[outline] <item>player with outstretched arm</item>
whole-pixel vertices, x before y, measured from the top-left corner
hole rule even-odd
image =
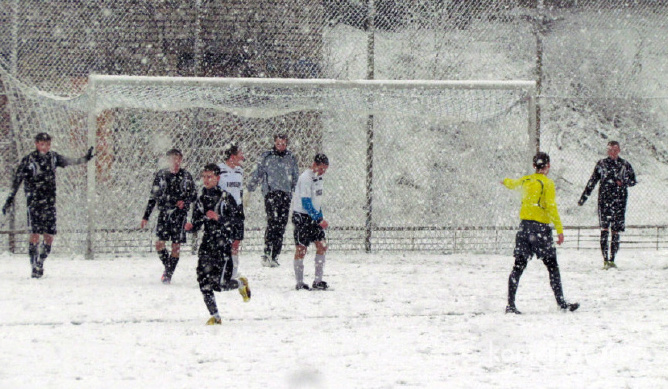
[[[28,219],[28,224],[30,228],[29,253],[32,270],[32,278],[41,278],[44,273],[44,262],[50,253],[54,238],[57,232],[56,221],[56,168],[88,163],[93,157],[93,147],[90,147],[85,155],[79,158],[69,158],[51,150],[51,136],[46,133],[39,133],[34,138],[36,150],[24,157],[21,161],[15,173],[10,193],[2,209],[3,214],[7,214],[12,205],[19,186],[23,183],[27,203]],[[40,235],[44,237],[38,254]]]
[[[542,260],[549,272],[550,284],[555,296],[557,303],[562,310],[574,311],[579,308],[579,303],[567,303],[564,298],[556,251],[553,240],[550,223],[554,224],[557,234],[557,244],[561,245],[564,241],[563,228],[557,208],[555,186],[553,181],[547,177],[551,166],[549,155],[543,152],[538,152],[533,159],[533,165],[536,173],[516,179],[507,178],[502,181],[503,185],[510,189],[521,191],[522,195],[520,214],[520,231],[517,232],[514,253],[515,263],[508,281],[508,302],[505,313],[521,314],[515,304],[515,298],[520,278],[529,261],[533,255]]]
[[[304,274],[304,265],[303,261],[309,245],[314,242],[316,247],[315,264],[315,279],[312,285],[313,290],[328,290],[328,284],[323,280],[324,268],[326,259],[325,255],[327,248],[325,232],[329,225],[322,215],[323,176],[329,167],[328,157],[324,154],[317,154],[310,168],[299,176],[292,203],[294,231],[294,237],[296,248],[294,260],[294,268],[296,283],[296,290],[309,290],[308,285],[303,282]]]

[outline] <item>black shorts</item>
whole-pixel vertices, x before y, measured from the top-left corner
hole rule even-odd
[[[623,232],[625,229],[625,204],[618,204],[614,201],[612,205],[600,206],[598,207],[599,223],[601,229],[610,229],[617,232]]]
[[[49,204],[45,205],[37,203],[28,207],[27,212],[27,221],[32,234],[45,234],[54,235],[57,233],[56,222],[56,208],[55,204]]]
[[[197,280],[201,291],[211,290],[216,291],[221,291],[221,283],[226,280],[230,280],[232,273],[231,245],[227,245],[214,247],[203,242],[198,252],[198,262],[196,270],[197,274]]]
[[[324,229],[314,220],[308,214],[293,213],[292,220],[294,227],[294,236],[295,244],[307,247],[313,242],[324,241],[326,237]]]
[[[164,210],[159,212],[156,228],[156,235],[160,241],[169,241],[181,244],[186,243],[186,235],[185,226],[187,219],[187,210],[174,209],[172,210]]]
[[[513,255],[517,258],[529,258],[533,255],[540,259],[551,258],[556,258],[556,248],[553,241],[552,232],[550,225],[534,221],[522,220],[520,224],[520,230],[516,235],[516,243]]]
[[[236,241],[236,240],[240,241],[244,239],[244,220],[234,220],[230,222],[229,222],[227,226],[229,230],[229,235],[232,241]]]

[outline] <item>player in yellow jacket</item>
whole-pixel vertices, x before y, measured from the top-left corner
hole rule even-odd
[[[567,303],[564,299],[558,263],[550,224],[554,224],[557,234],[557,244],[561,245],[564,241],[563,228],[557,208],[555,186],[553,181],[547,177],[550,169],[550,159],[548,154],[539,151],[533,159],[533,163],[536,173],[517,179],[504,179],[502,184],[508,188],[522,191],[522,203],[520,213],[520,230],[517,234],[514,252],[515,263],[508,282],[508,304],[506,308],[506,313],[521,314],[515,305],[515,298],[520,278],[529,261],[533,255],[542,260],[549,272],[550,283],[559,307],[564,310],[574,311],[579,308],[579,303]]]

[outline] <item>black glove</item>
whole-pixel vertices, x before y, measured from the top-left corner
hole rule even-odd
[[[2,209],[3,216],[4,215],[6,215],[12,205],[14,198],[15,197],[11,196],[9,197],[8,197]]]
[[[90,161],[94,156],[93,149],[94,151],[94,147],[90,147],[87,152],[85,156],[83,157],[87,160],[85,161]]]
[[[586,199],[587,198],[582,197],[584,198],[580,198],[578,202],[578,206],[582,206],[585,203]]]

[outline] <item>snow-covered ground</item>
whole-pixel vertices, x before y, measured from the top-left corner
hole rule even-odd
[[[250,278],[253,295],[251,302],[244,304],[236,291],[216,295],[224,319],[223,326],[205,327],[208,316],[195,280],[195,256],[185,255],[170,286],[160,284],[161,264],[152,256],[104,258],[93,261],[54,256],[47,261],[44,279],[30,280],[28,260],[24,255],[0,254],[0,387],[112,388],[149,387],[178,388],[228,387],[269,388],[524,387],[668,387],[668,301],[665,296],[668,267],[668,251],[630,251],[621,250],[618,271],[601,271],[598,251],[558,250],[566,298],[581,303],[579,312],[563,313],[556,308],[543,263],[533,260],[523,276],[518,294],[518,306],[525,314],[518,316],[504,314],[507,277],[512,265],[512,257],[495,255],[353,254],[333,253],[327,257],[326,278],[334,290],[326,292],[295,292],[289,253],[284,253],[280,269],[262,268],[254,254],[242,254],[242,271]],[[306,262],[307,278],[313,275],[312,254]]]

